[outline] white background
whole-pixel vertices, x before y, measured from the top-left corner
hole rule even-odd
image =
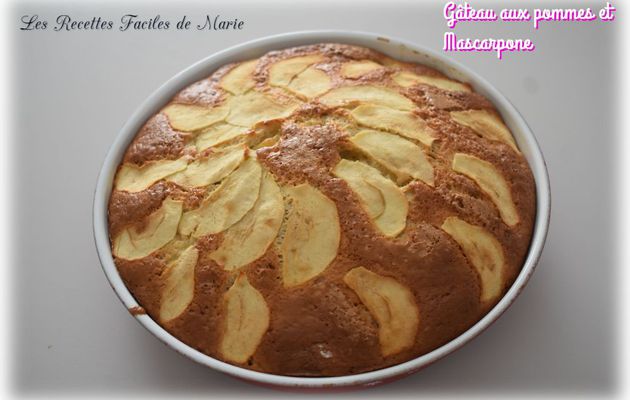
[[[445,24],[441,12],[443,3],[362,3],[338,1],[296,6],[292,3],[217,3],[137,4],[15,3],[9,17],[12,68],[10,106],[14,123],[10,136],[11,168],[9,241],[12,254],[10,281],[10,391],[16,395],[62,396],[75,395],[168,395],[294,397],[240,382],[190,362],[162,345],[129,316],[108,285],[96,256],[91,231],[91,202],[97,174],[110,144],[126,119],[151,92],[178,71],[217,50],[265,35],[297,30],[330,28],[371,31],[399,37],[440,51]],[[501,62],[491,54],[456,53],[451,56],[488,79],[514,103],[535,132],[548,163],[552,187],[552,219],[549,237],[540,265],[520,298],[488,331],[456,353],[407,379],[371,390],[337,395],[347,397],[413,397],[430,394],[501,395],[614,395],[618,389],[619,293],[618,249],[615,213],[619,204],[618,167],[619,61],[615,51],[619,37],[619,20],[612,23],[545,24],[536,32],[529,23],[459,24],[455,31],[461,37],[530,37],[538,47],[534,53],[506,54]],[[78,18],[99,16],[117,21],[125,13],[137,13],[150,18],[158,14],[172,21],[185,14],[198,21],[206,14],[245,19],[242,32],[51,32],[19,32],[19,17],[35,13],[50,21],[63,12]],[[497,10],[503,3],[488,4]]]

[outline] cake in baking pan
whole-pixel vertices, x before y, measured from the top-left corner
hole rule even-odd
[[[127,149],[115,176],[109,206],[109,230],[114,261],[127,287],[149,316],[180,341],[214,358],[252,370],[290,376],[339,376],[375,370],[416,358],[452,340],[477,322],[499,301],[518,275],[530,242],[535,214],[535,188],[532,174],[511,133],[494,106],[465,83],[451,79],[428,66],[399,61],[364,47],[324,43],[269,52],[261,57],[224,66],[182,90],[144,124]]]

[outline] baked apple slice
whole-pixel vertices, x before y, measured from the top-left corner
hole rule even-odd
[[[464,254],[477,271],[479,275],[481,283],[481,303],[488,303],[497,299],[500,295],[503,289],[503,278],[505,266],[504,256],[501,244],[495,237],[482,227],[470,224],[454,216],[445,219],[441,227],[449,235],[457,242],[462,249]]]
[[[293,79],[308,68],[309,66],[322,60],[323,56],[315,54],[317,55],[308,55],[289,58],[275,62],[269,68],[269,84],[272,86],[282,87],[284,88],[288,87]]]
[[[359,85],[355,86],[343,86],[331,90],[319,98],[320,103],[333,107],[342,106],[354,103],[367,103],[380,105],[404,111],[409,111],[415,109],[415,104],[408,98],[396,91],[388,88],[371,85]]]
[[[454,111],[450,112],[451,118],[456,122],[471,129],[479,135],[490,140],[499,141],[507,144],[517,152],[519,152],[513,137],[508,129],[497,115],[486,110],[468,110],[464,111]]]
[[[382,353],[384,357],[390,356],[398,353],[413,346],[419,326],[419,311],[412,292],[393,278],[379,275],[363,267],[358,267],[349,271],[344,277],[344,282],[353,290],[375,319],[379,328],[379,340]]]
[[[328,91],[332,87],[332,82],[329,76],[323,71],[312,66],[310,66],[302,72],[297,75],[287,86],[286,89],[302,98],[308,99],[316,97]]]
[[[346,78],[355,79],[359,78],[364,75],[375,70],[383,68],[382,65],[370,60],[362,60],[358,61],[353,61],[344,63],[341,67],[340,71],[342,76]]]
[[[244,273],[240,273],[234,283],[224,296],[224,332],[218,349],[226,360],[243,364],[254,354],[269,326],[270,314],[269,309],[262,294],[252,286]]]
[[[143,258],[164,246],[174,238],[177,232],[177,228],[182,214],[183,202],[172,199],[168,196],[163,202],[160,208],[149,215],[140,229],[134,226],[124,229],[114,238],[113,245],[113,254],[117,257],[128,260],[133,260]]]
[[[192,301],[194,296],[195,280],[195,268],[197,263],[199,252],[195,246],[190,246],[182,252],[176,260],[167,266],[166,270],[163,274],[165,283],[161,298],[160,306],[159,317],[162,322],[168,322],[180,316],[188,307]]]
[[[374,219],[382,215],[385,209],[385,200],[383,195],[376,187],[365,182],[366,177],[374,176],[373,168],[365,164],[358,161],[353,161],[342,159],[333,170],[334,175],[346,181],[352,190],[357,194],[362,205],[370,218]],[[380,175],[377,170],[376,174]]]
[[[378,130],[391,131],[398,134],[417,141],[429,147],[435,139],[433,130],[427,125],[425,121],[413,113],[408,111],[402,111],[379,105],[364,104],[357,107],[351,113],[352,117],[361,125]]]
[[[218,186],[202,203],[199,208],[188,211],[183,214],[179,227],[179,232],[186,236],[200,237],[209,234],[221,232],[238,222],[253,207],[258,196],[262,172],[262,168],[255,158],[249,157]]]
[[[385,177],[376,169],[362,162],[342,159],[334,168],[333,173],[340,178],[344,179],[359,198],[361,204],[378,229],[386,236],[395,237],[405,229],[408,209],[408,203],[404,194],[397,185]]]
[[[414,179],[418,179],[431,186],[434,184],[434,171],[422,148],[408,140],[402,138],[396,135],[374,130],[364,130],[349,139],[358,149],[372,158],[390,172],[395,175],[398,184],[405,184]]]
[[[519,221],[519,216],[512,198],[510,188],[502,174],[490,163],[474,156],[462,153],[456,153],[453,158],[452,167],[454,171],[465,175],[474,180],[477,184],[490,198],[497,208],[503,221],[509,226],[515,226]]]
[[[243,62],[233,68],[227,73],[223,77],[220,81],[219,86],[225,90],[235,95],[244,94],[255,86],[254,73],[258,59],[254,60]]]
[[[285,236],[281,246],[283,281],[285,286],[289,287],[301,284],[313,278],[326,269],[336,256],[340,241],[340,228],[339,219],[335,203],[310,184],[301,184],[293,187],[286,187],[285,191],[292,201],[292,209],[287,220]]]
[[[115,190],[131,192],[138,192],[146,189],[156,182],[178,172],[186,169],[188,164],[188,160],[185,156],[175,160],[161,160],[148,162],[141,166],[128,163],[124,163],[121,167],[116,177],[115,184]]]
[[[449,91],[457,91],[470,92],[471,90],[469,87],[463,84],[449,79],[423,75],[419,75],[408,71],[402,71],[395,74],[392,78],[397,84],[403,87],[410,87],[417,84],[425,84]]]
[[[185,132],[194,131],[204,128],[224,119],[228,116],[229,108],[224,105],[210,107],[198,105],[173,103],[164,108],[162,112],[166,115],[169,120],[171,127],[176,130]]]
[[[231,97],[227,102],[227,106],[230,111],[226,119],[229,124],[242,127],[249,128],[260,122],[280,118],[287,118],[300,104],[296,101],[285,99],[281,101],[256,90],[251,90],[245,94]]]
[[[210,258],[214,260],[226,270],[234,270],[242,267],[254,261],[264,255],[268,248],[274,241],[277,235],[284,216],[284,201],[279,187],[271,175],[265,172],[260,186],[260,193],[252,209],[238,222],[225,231],[221,244],[215,252],[211,253]]]
[[[166,179],[184,187],[204,187],[222,180],[234,170],[244,161],[247,150],[245,146],[241,145],[218,150],[203,158],[198,159],[188,165],[185,169],[170,176]]]
[[[198,151],[202,151],[208,148],[222,145],[235,139],[246,135],[250,129],[245,127],[233,125],[225,122],[219,122],[201,130],[195,139],[195,145]]]

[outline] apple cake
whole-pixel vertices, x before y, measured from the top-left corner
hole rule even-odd
[[[327,43],[268,52],[259,58],[230,64],[183,89],[141,127],[127,149],[115,175],[108,211],[112,253],[120,275],[144,312],[176,338],[211,357],[252,370],[290,376],[336,376],[371,371],[407,361],[438,348],[470,328],[498,302],[516,278],[528,250],[535,214],[535,185],[529,166],[496,108],[468,84],[451,79],[428,66],[398,61],[368,48]]]

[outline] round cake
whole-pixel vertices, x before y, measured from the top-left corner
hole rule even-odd
[[[339,376],[376,370],[416,358],[454,339],[478,321],[501,299],[520,271],[529,246],[536,211],[534,178],[509,129],[492,104],[467,84],[453,80],[427,66],[398,61],[367,48],[325,43],[269,52],[260,58],[227,65],[181,91],[144,124],[128,147],[115,176],[108,211],[111,246],[118,272],[141,307],[132,311],[147,314],[180,341],[216,359],[257,371],[290,376]]]

